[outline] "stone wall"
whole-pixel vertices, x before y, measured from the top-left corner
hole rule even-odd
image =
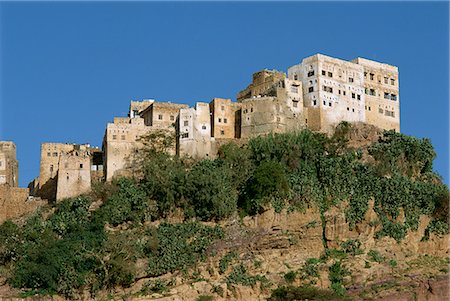
[[[0,184],[7,184],[13,187],[18,187],[18,176],[19,178],[18,169],[18,162],[16,158],[16,147],[14,143],[10,141],[0,141]]]
[[[5,220],[19,217],[23,215],[34,211],[47,203],[39,198],[35,198],[29,197],[29,192],[28,188],[11,187],[8,185],[0,185],[0,224],[4,222]]]
[[[57,178],[57,185],[56,200],[58,201],[67,198],[73,197],[88,192],[91,187],[91,177],[90,164],[91,160],[89,151],[85,150],[73,150],[69,152],[61,154],[60,159]]]

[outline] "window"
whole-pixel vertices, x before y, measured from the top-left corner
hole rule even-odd
[[[47,152],[47,156],[50,157],[51,155],[51,153],[49,152]]]
[[[225,131],[223,130],[221,130],[220,133],[222,136],[225,135]]]
[[[323,91],[325,91],[330,93],[334,92],[333,91],[332,87],[324,86],[323,87]]]
[[[173,121],[175,120],[175,117],[172,115],[170,115],[170,120]]]
[[[352,112],[355,112],[354,108],[352,108]]]
[[[158,117],[159,120],[163,120],[163,115],[161,114],[159,114]]]
[[[121,135],[121,140],[125,140],[125,135]]]
[[[328,72],[328,76],[330,77],[334,77],[333,76],[332,72]]]
[[[371,107],[369,105],[368,110],[371,111]]]
[[[133,110],[133,116],[131,117],[135,117],[139,116],[139,111],[137,110]]]
[[[253,112],[253,108],[252,109],[251,107],[250,112]]]
[[[394,112],[394,111],[385,110],[385,116],[395,117]]]
[[[354,81],[355,80],[351,77],[349,77],[349,82],[353,83]]]
[[[315,99],[313,102],[314,107],[315,106],[317,105],[317,101]]]
[[[58,155],[58,153],[57,152],[53,152],[53,157],[57,157]]]
[[[221,109],[223,112],[225,109],[225,108],[222,104]]]
[[[364,77],[367,77],[367,72],[364,72]]]
[[[308,90],[309,93],[314,92],[314,87],[309,87]]]
[[[347,111],[349,111],[349,107],[347,107]]]
[[[382,112],[384,112],[382,108],[379,108],[379,113],[382,114],[384,113]]]
[[[355,93],[352,93],[352,98],[355,99],[356,95]]]
[[[224,122],[226,125],[227,121],[227,118],[224,118]]]
[[[50,165],[50,172],[53,172],[53,165]]]
[[[297,101],[293,101],[293,107],[298,107],[298,102]]]
[[[322,75],[326,75],[326,71],[322,70]]]
[[[222,118],[218,118],[218,122],[221,123],[222,122]]]
[[[323,101],[323,105],[326,105],[326,103],[327,102]]]
[[[369,91],[369,95],[374,96],[376,96],[376,92],[375,89],[370,89]]]
[[[388,78],[386,77],[384,77],[384,83],[387,84],[388,84]]]
[[[343,95],[345,96],[346,95],[346,91],[343,91]]]
[[[332,105],[332,103],[330,101],[329,104],[330,108]]]
[[[395,85],[395,79],[391,79],[391,85]]]
[[[83,167],[83,164],[80,164],[80,169],[84,168]]]
[[[188,120],[185,120],[184,122],[184,126],[188,126],[189,124]]]
[[[202,130],[206,130],[206,125],[202,125]]]
[[[294,80],[298,80],[298,75],[296,74],[294,74]]]
[[[357,94],[357,100],[361,100],[361,95]]]
[[[189,137],[189,133],[182,133],[181,136],[183,138],[188,138]]]
[[[390,99],[390,94],[386,92],[384,92],[384,98],[386,99]]]
[[[112,138],[114,139],[112,140],[114,140],[118,139],[117,138],[116,134],[115,136],[114,134]]]
[[[298,88],[296,86],[292,86],[291,89],[291,93],[298,93]]]
[[[370,73],[370,80],[374,80],[374,74],[372,73]]]
[[[277,117],[277,122],[280,122],[281,120],[281,118],[279,117]]]
[[[309,71],[307,75],[309,77],[314,76],[315,72],[314,74],[314,70],[310,71]]]
[[[391,94],[391,100],[396,101],[397,99],[397,98],[396,94]]]

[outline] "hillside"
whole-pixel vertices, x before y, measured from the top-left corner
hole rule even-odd
[[[27,218],[3,223],[0,227],[0,297],[24,297],[52,299],[149,300],[443,300],[448,297],[448,265],[449,237],[448,206],[449,190],[431,169],[435,153],[430,142],[390,131],[382,133],[372,126],[341,123],[332,137],[308,131],[272,135],[252,139],[244,146],[229,144],[221,146],[218,159],[197,161],[172,157],[158,151],[158,147],[150,147],[141,159],[134,178],[122,178],[109,183],[99,183],[89,194],[65,200],[53,207],[45,208]]]

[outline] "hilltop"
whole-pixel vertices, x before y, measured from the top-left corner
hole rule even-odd
[[[196,160],[169,155],[160,151],[151,143],[138,162],[134,176],[96,185],[90,192],[41,209],[28,217],[6,222],[0,226],[0,274],[3,285],[0,291],[0,297],[45,296],[52,299],[201,300],[343,300],[441,300],[448,297],[448,241],[449,235],[448,206],[449,190],[431,168],[435,153],[429,140],[416,138],[366,125],[351,125],[344,122],[339,125],[331,137],[308,130],[254,137],[241,147],[231,142],[221,146],[216,159]]]

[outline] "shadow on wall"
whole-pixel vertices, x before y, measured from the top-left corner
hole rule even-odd
[[[58,175],[53,178],[51,178],[41,187],[40,188],[37,193],[37,196],[43,199],[47,199],[49,203],[53,203],[56,202],[57,183],[58,179]]]

